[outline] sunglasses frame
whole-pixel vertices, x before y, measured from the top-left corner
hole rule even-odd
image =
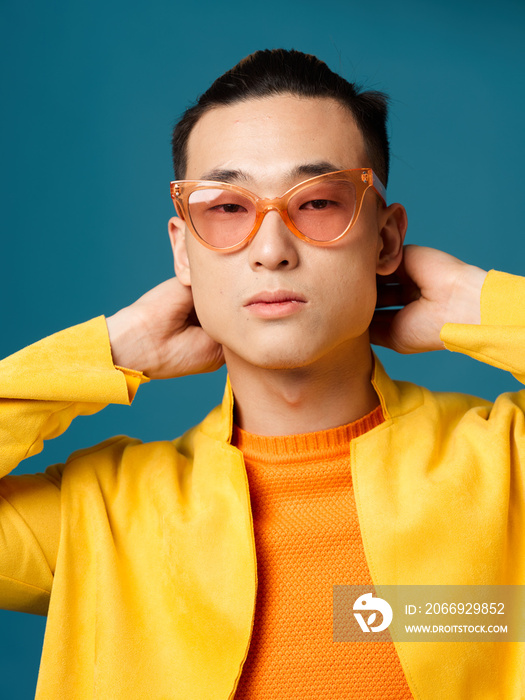
[[[271,199],[258,197],[250,191],[235,184],[217,181],[189,180],[171,181],[170,186],[171,196],[178,215],[187,225],[197,240],[206,247],[214,251],[229,252],[234,251],[246,245],[257,233],[266,214],[270,211],[277,211],[290,231],[300,239],[311,244],[321,246],[331,245],[346,235],[358,219],[361,209],[364,196],[369,187],[373,189],[386,206],[386,191],[381,181],[371,168],[357,168],[331,172],[310,178],[294,186],[285,192],[282,196]],[[309,238],[297,229],[288,214],[288,204],[291,198],[306,188],[326,180],[342,180],[346,180],[354,184],[356,192],[356,204],[354,214],[347,228],[336,238],[329,241],[319,241]],[[230,247],[219,248],[208,243],[199,234],[194,227],[189,210],[189,197],[196,190],[218,188],[238,193],[249,199],[255,206],[256,215],[252,230],[239,242]]]

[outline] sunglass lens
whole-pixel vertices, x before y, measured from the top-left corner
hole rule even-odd
[[[292,197],[288,205],[288,215],[298,230],[310,239],[316,241],[327,241],[335,240],[347,230],[354,216],[356,205],[356,193],[354,185],[349,181],[329,180],[320,182],[301,191]]]
[[[194,228],[201,239],[212,246],[219,249],[226,249],[234,246],[241,242],[251,232],[256,216],[256,211],[253,202],[241,194],[219,187],[196,190],[190,194],[188,201],[189,214]]]

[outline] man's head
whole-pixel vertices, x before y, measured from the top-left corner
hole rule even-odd
[[[387,113],[387,96],[377,91],[360,91],[359,87],[331,71],[326,64],[315,57],[293,50],[278,49],[257,51],[244,59],[217,79],[199,99],[197,103],[186,111],[174,129],[172,144],[173,165],[176,179],[185,179],[187,166],[187,148],[189,136],[195,125],[204,114],[215,107],[229,105],[249,99],[288,94],[304,97],[321,97],[334,99],[349,110],[364,139],[367,156],[372,167],[386,187],[389,169],[389,147],[386,127]]]
[[[406,222],[404,209],[396,204],[387,207],[371,189],[365,193],[360,215],[349,232],[326,245],[315,245],[296,236],[276,211],[268,211],[256,235],[235,251],[219,251],[207,248],[189,230],[184,220],[174,217],[169,221],[176,273],[182,284],[191,286],[197,315],[207,334],[223,345],[230,372],[234,364],[272,369],[304,368],[315,365],[331,371],[347,358],[369,357],[368,328],[376,301],[376,274],[387,275],[399,265]],[[212,180],[239,185],[261,198],[275,198],[320,172],[370,168],[380,170],[381,162],[374,160],[362,129],[350,109],[333,95],[307,95],[285,90],[261,94],[248,91],[248,96],[209,105],[191,123],[183,140],[185,179]],[[210,206],[213,217],[239,210],[238,204],[226,201]],[[325,196],[303,203],[306,208],[325,206]],[[328,207],[339,207],[337,202],[327,201]],[[260,52],[271,60],[274,52]],[[385,103],[381,102],[384,123]]]

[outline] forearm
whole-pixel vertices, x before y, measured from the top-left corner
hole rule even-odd
[[[100,317],[42,340],[0,362],[0,495],[0,607],[45,614],[51,590],[61,528],[61,467],[52,467],[43,474],[13,476],[7,474],[24,459],[39,452],[45,440],[58,436],[65,431],[76,416],[94,414],[110,402],[129,404],[141,380],[139,373],[116,370],[113,364],[104,317]]]
[[[95,413],[109,403],[129,404],[142,379],[140,373],[115,370],[112,358],[104,319],[100,317],[89,322],[58,333],[28,347],[0,362],[0,475],[9,472],[24,458],[40,452],[44,440],[58,436],[65,431],[75,416]]]
[[[487,275],[482,289],[480,306],[481,310],[479,326],[468,322],[446,323],[441,330],[441,338],[446,348],[452,351],[461,352],[481,361],[511,372],[520,382],[525,382],[525,354],[523,350],[525,346],[525,278],[491,270]]]

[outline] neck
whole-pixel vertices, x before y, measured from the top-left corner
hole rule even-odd
[[[269,369],[252,365],[237,356],[225,351],[227,365],[235,400],[235,421],[243,430],[260,435],[282,435],[312,432],[329,429],[357,420],[371,411],[380,403],[371,382],[373,360],[367,337],[366,342],[352,348],[340,347],[314,364],[294,369]]]

